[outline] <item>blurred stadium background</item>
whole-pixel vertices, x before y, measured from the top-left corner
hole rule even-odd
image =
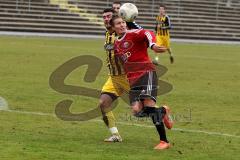
[[[240,160],[239,150],[240,146],[240,114],[239,110],[240,98],[240,62],[240,0],[135,0],[131,1],[121,0],[121,2],[131,2],[136,4],[139,9],[139,16],[136,21],[145,28],[153,30],[155,23],[155,17],[158,12],[158,7],[161,2],[167,5],[167,12],[171,17],[173,28],[170,32],[173,41],[172,46],[176,62],[170,65],[168,55],[160,55],[160,61],[169,71],[160,78],[172,84],[175,88],[169,93],[159,97],[158,104],[166,103],[171,106],[176,123],[173,129],[168,134],[173,147],[165,152],[156,152],[152,148],[158,140],[150,121],[136,119],[131,116],[130,110],[127,104],[120,100],[119,105],[114,111],[117,119],[117,124],[124,141],[123,143],[111,144],[104,143],[103,139],[110,135],[100,116],[92,121],[82,122],[68,122],[57,119],[54,112],[56,104],[65,99],[70,99],[74,101],[71,108],[72,113],[83,112],[96,107],[99,99],[78,95],[67,95],[56,92],[49,85],[49,78],[52,72],[61,65],[72,58],[83,55],[93,55],[105,62],[105,53],[103,49],[105,28],[102,23],[101,13],[104,8],[111,7],[113,0],[0,0],[0,160],[44,160],[49,159],[53,160],[88,159],[102,160],[111,159],[119,160],[128,159],[134,160],[201,159],[208,160],[212,159],[223,160],[229,159]],[[64,83],[79,86],[83,86],[99,90],[107,79],[107,67],[103,66],[95,82],[84,82],[84,76],[87,66],[82,66],[71,73]]]
[[[102,24],[101,12],[107,7],[110,7],[113,1],[109,0],[105,1],[99,0],[93,0],[89,1],[83,0],[0,0],[0,31],[6,31],[34,33],[44,33],[67,34],[96,35],[103,35],[104,28]],[[155,24],[155,18],[158,13],[158,7],[160,3],[166,4],[169,16],[172,17],[172,23],[174,28],[171,32],[171,37],[178,39],[194,39],[209,40],[232,41],[240,41],[240,1],[238,0],[173,0],[133,0],[132,2],[136,4],[139,10],[139,17],[137,18],[137,22],[147,29],[153,29]],[[122,0],[123,3],[129,1]]]

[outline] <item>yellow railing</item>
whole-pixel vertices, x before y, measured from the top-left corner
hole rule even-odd
[[[103,26],[104,26],[101,18],[97,17],[97,15],[92,13],[88,13],[88,10],[86,9],[80,8],[76,5],[72,4],[69,4],[69,0],[50,0],[50,4],[58,5],[61,9],[67,9],[69,12],[77,14],[82,18],[86,19],[95,24],[97,24]]]

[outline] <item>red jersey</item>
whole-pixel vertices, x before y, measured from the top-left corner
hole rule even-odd
[[[142,29],[135,29],[133,30],[128,30],[125,34],[124,36],[119,39],[115,40],[114,46],[116,58],[122,62],[124,69],[131,84],[138,80],[142,75],[148,71],[156,70],[147,52],[148,48],[155,44],[156,40],[154,33],[150,31]]]

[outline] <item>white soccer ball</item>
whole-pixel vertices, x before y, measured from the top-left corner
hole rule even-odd
[[[134,4],[130,3],[125,3],[120,7],[119,14],[126,22],[133,22],[136,18],[138,15],[138,10],[136,6]]]

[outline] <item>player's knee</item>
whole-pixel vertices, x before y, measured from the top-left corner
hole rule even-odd
[[[101,99],[99,101],[99,106],[102,108],[106,106],[106,101]]]
[[[109,103],[105,100],[100,99],[99,102],[99,106],[102,111],[102,112],[106,113],[107,112],[107,108],[109,108]]]
[[[106,113],[112,110],[111,109],[112,100],[110,96],[104,94],[103,96],[102,94],[99,100],[99,106],[101,110],[103,113]]]
[[[132,107],[132,114],[135,115],[141,111],[139,108],[134,107],[133,109]]]
[[[135,115],[141,111],[143,107],[141,103],[142,102],[137,102],[133,104],[132,103],[132,107],[131,105],[133,115]]]
[[[105,107],[109,106],[110,104],[111,106],[112,101],[111,97],[105,94],[103,94],[103,96],[102,94],[99,100],[99,102],[100,106]]]

